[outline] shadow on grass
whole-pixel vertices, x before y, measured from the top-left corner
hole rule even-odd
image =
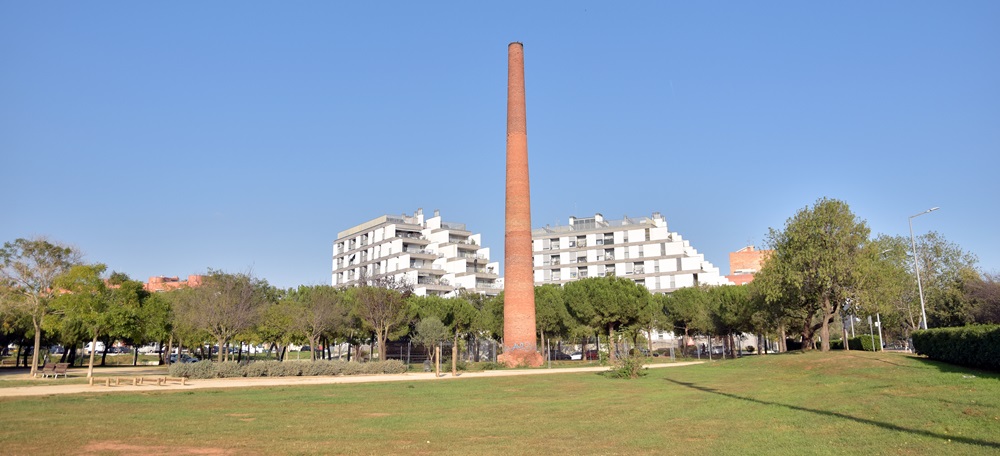
[[[934,368],[943,373],[954,373],[968,375],[973,375],[979,378],[996,380],[1000,380],[1000,373],[969,367],[952,364],[945,362],[923,357],[914,357],[915,360],[932,368]]]
[[[807,412],[825,416],[839,418],[882,428],[888,430],[902,432],[939,439],[947,441],[952,441],[998,449],[1000,449],[1000,442],[995,442],[965,437],[941,434],[923,430],[911,429],[892,424],[852,416],[840,413],[766,401],[745,397],[723,392],[710,388],[666,378],[665,380],[681,386],[708,393],[759,404],[782,407],[793,410]]]
[[[861,359],[868,361],[876,361],[888,364],[899,367],[911,369],[928,369],[929,367],[916,366],[903,364],[875,357],[869,357],[850,354],[845,356]]]

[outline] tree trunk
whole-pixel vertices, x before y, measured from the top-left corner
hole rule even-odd
[[[830,301],[829,296],[823,296],[823,317],[820,336],[821,336],[821,351],[826,352],[830,351],[830,331],[829,324],[833,314]]]
[[[452,350],[452,375],[457,377],[457,369],[458,347],[459,332],[456,330],[453,343]]]
[[[160,358],[160,363],[165,365],[169,365],[169,357],[171,353],[172,349],[173,341],[173,334],[171,334],[168,339],[166,351],[163,351],[161,345],[161,353],[159,354]]]
[[[614,364],[616,360],[616,355],[615,353],[616,345],[614,342],[614,328],[612,324],[609,324],[608,326],[609,342],[608,340],[609,358],[609,362]]]
[[[225,345],[224,339],[218,336],[217,340],[217,344],[219,348],[219,352],[217,356],[218,363],[222,363],[224,359],[223,354],[225,350],[224,343]]]
[[[40,351],[41,335],[41,318],[33,316],[32,320],[34,328],[34,346],[30,371],[30,376],[33,377],[36,375],[38,368],[38,363]]]
[[[95,356],[96,348],[97,350],[98,334],[95,329],[92,341],[92,348],[90,353],[88,365],[87,378],[93,378],[93,372]],[[107,351],[107,345],[106,348],[105,355]]]
[[[385,331],[380,331],[376,334],[377,338],[378,347],[379,353],[379,360],[385,360],[387,355],[386,350],[385,344],[387,337],[388,333],[388,329],[383,330]],[[372,356],[369,354],[369,358]]]
[[[435,377],[440,377],[440,364],[441,350],[440,343],[434,347],[435,356],[434,354],[435,362]]]
[[[110,337],[106,337],[104,343],[105,349],[101,356],[101,364],[99,364],[103,367],[106,366],[106,359],[108,350],[111,346],[112,341]],[[93,348],[96,349],[96,343]]]
[[[842,326],[843,326],[842,330],[843,336],[842,335],[843,345],[843,349],[846,351],[850,351],[848,340],[847,326],[848,325],[844,324],[844,319],[842,319]],[[853,316],[848,317],[853,319]]]

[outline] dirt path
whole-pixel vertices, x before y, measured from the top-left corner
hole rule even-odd
[[[74,384],[56,385],[50,384],[0,388],[0,397],[18,397],[89,393],[141,392],[162,391],[182,391],[199,389],[335,384],[437,380],[441,381],[510,376],[597,372],[608,370],[608,367],[583,367],[579,368],[537,369],[517,369],[474,372],[463,372],[454,377],[449,373],[436,378],[434,373],[415,373],[330,377],[326,376],[205,379],[195,379],[187,380],[185,385],[174,383],[162,385],[147,381],[144,385],[133,386],[131,378],[142,374],[149,378],[165,376],[163,370],[148,369],[140,372],[123,368],[121,374],[122,384],[118,386],[104,386],[104,378],[114,378],[116,372],[102,371],[102,376],[97,378],[101,382],[92,386],[88,384]],[[659,368],[678,367],[702,363],[702,361],[664,364],[649,364],[647,368]]]

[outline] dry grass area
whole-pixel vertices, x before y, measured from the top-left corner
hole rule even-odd
[[[0,446],[5,454],[34,454],[43,440],[49,453],[85,454],[619,454],[1000,454],[1000,375],[967,370],[896,353],[838,352],[772,355],[668,369],[654,369],[638,380],[614,380],[592,373],[483,378],[462,380],[134,393],[86,394],[1,400]]]

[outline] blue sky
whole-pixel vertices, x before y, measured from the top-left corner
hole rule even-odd
[[[1000,2],[657,2],[616,5],[607,2],[495,3],[383,2],[376,4],[301,2],[0,2],[0,186],[0,241],[42,235],[80,248],[88,259],[143,280],[153,275],[185,276],[212,268],[235,272],[249,270],[280,287],[329,282],[332,243],[339,231],[383,214],[440,209],[446,221],[465,222],[502,260],[507,43],[524,42],[533,225],[565,224],[569,215],[642,216],[657,211],[715,265],[728,272],[728,253],[750,243],[762,245],[769,227],[779,228],[798,210],[825,196],[844,200],[877,233],[908,235],[907,217],[938,205],[941,210],[913,220],[917,235],[933,230],[978,256],[984,272],[1000,271],[997,200],[1000,195]]]

